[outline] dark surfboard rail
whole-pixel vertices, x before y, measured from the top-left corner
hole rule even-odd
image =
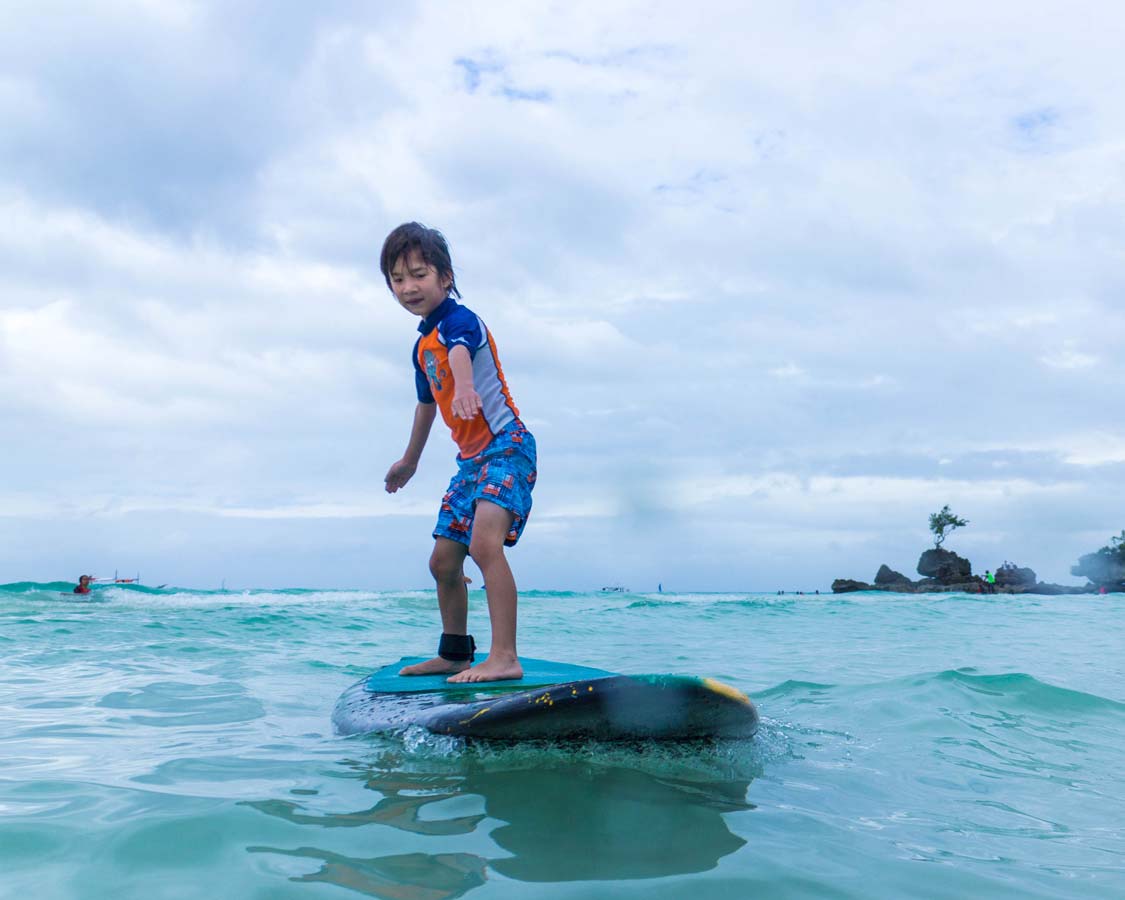
[[[387,667],[352,686],[341,697],[332,716],[338,733],[349,734],[396,730],[415,725],[439,735],[496,740],[592,738],[601,740],[727,738],[747,738],[756,732],[760,718],[752,702],[741,691],[713,679],[679,675],[623,675],[583,669],[596,676],[546,684],[542,681],[569,676],[576,667],[536,660],[523,660],[533,686],[523,681],[449,685],[436,676],[433,684],[419,684],[416,679],[396,675],[399,664]],[[404,681],[406,690],[382,689],[396,686]]]

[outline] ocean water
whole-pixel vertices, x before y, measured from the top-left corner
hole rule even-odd
[[[755,739],[723,743],[470,745],[417,732],[346,737],[333,734],[330,711],[345,688],[380,664],[432,649],[438,636],[432,592],[282,591],[215,592],[101,587],[89,599],[59,593],[71,585],[26,583],[0,587],[0,898],[344,898],[362,896],[416,900],[507,898],[1122,898],[1125,890],[1125,595],[1071,597],[847,595],[527,593],[521,599],[520,652],[632,673],[677,672],[715,676],[751,694],[764,718]],[[483,594],[472,593],[472,624],[479,643],[488,645]]]

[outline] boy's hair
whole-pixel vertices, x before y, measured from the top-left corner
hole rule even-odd
[[[381,252],[380,267],[389,289],[391,285],[390,278],[391,269],[400,258],[416,250],[426,264],[434,266],[439,276],[448,276],[451,280],[449,293],[460,298],[460,293],[456,285],[449,248],[446,240],[440,231],[423,225],[417,222],[408,222],[397,227],[387,236]]]

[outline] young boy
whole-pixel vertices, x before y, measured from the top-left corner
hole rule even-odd
[[[495,344],[483,321],[453,298],[459,298],[448,245],[440,232],[413,222],[403,224],[390,233],[383,246],[380,263],[386,282],[401,306],[422,319],[413,353],[418,404],[404,457],[392,465],[385,476],[386,491],[393,494],[413,477],[438,409],[459,447],[458,468],[441,503],[429,566],[436,583],[443,630],[436,658],[401,669],[402,675],[451,674],[450,682],[515,680],[524,676],[516,651],[517,589],[503,549],[517,543],[531,508],[531,494],[536,478],[536,447],[534,438],[522,423],[503,376]],[[475,641],[467,632],[468,595],[463,570],[465,556],[469,553],[484,577],[492,634],[488,659],[473,668]]]

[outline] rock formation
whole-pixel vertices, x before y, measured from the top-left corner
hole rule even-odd
[[[1031,568],[1012,566],[1003,566],[995,572],[997,587],[1031,587],[1037,585],[1037,575]]]
[[[882,586],[885,585],[908,585],[912,584],[911,579],[901,573],[891,569],[885,564],[880,566],[875,578],[874,584]]]
[[[931,548],[923,553],[918,564],[918,573],[929,576],[915,582],[884,564],[880,566],[872,584],[852,579],[837,579],[832,582],[832,592],[837,593],[864,591],[879,591],[897,593],[930,593],[943,592],[992,593],[984,578],[971,574],[971,562],[950,551]],[[1049,595],[1092,593],[1098,589],[1097,585],[1073,586],[1039,583],[1033,569],[1006,564],[996,571],[995,592]]]
[[[1077,565],[1071,567],[1071,574],[1088,578],[1096,586],[1118,591],[1125,589],[1125,556],[1118,550],[1103,548],[1099,551],[1081,556]]]
[[[832,583],[831,588],[834,593],[841,593],[873,590],[877,589],[866,583],[850,579],[835,579]]]
[[[933,579],[943,584],[961,583],[970,580],[972,573],[972,569],[970,561],[953,552],[939,548],[932,548],[922,552],[917,565],[917,572],[925,577]]]
[[[973,575],[971,561],[939,546],[925,550],[918,559],[917,570],[923,579],[915,582],[885,564],[881,565],[872,584],[850,579],[836,579],[832,584],[832,592],[879,591],[903,593],[954,592],[979,593],[1025,593],[1050,595],[1104,592],[1125,592],[1125,529],[1120,536],[1111,538],[1109,544],[1094,553],[1083,555],[1071,570],[1072,575],[1088,577],[1089,582],[1081,587],[1038,582],[1035,570],[1006,562],[995,571],[995,584],[990,584],[979,576]]]

